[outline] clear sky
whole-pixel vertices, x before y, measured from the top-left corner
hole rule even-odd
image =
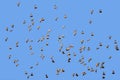
[[[29,73],[34,73],[34,77],[30,77],[30,80],[102,80],[102,73],[105,72],[106,76],[105,80],[119,80],[120,78],[120,62],[119,64],[120,56],[120,51],[116,51],[114,48],[114,40],[117,40],[119,46],[120,42],[120,22],[119,24],[120,18],[120,8],[119,10],[120,5],[120,1],[118,0],[63,0],[0,0],[0,80],[27,80],[26,76],[23,71],[27,71]],[[62,42],[64,46],[63,49],[65,52],[65,48],[69,46],[70,44],[74,45],[74,49],[71,49],[70,53],[76,52],[77,56],[75,57],[74,58],[71,54],[71,62],[67,64],[67,59],[68,59],[66,55],[67,53],[64,55],[60,53],[58,49],[59,49],[58,37],[59,35],[63,35],[65,36]],[[98,71],[97,73],[93,72],[89,72],[87,69],[87,65],[88,66],[95,68],[95,64],[98,62],[105,62],[105,69],[101,69],[97,67]],[[78,61],[82,54],[85,58],[86,63],[88,59],[88,58],[92,57],[92,61],[85,66],[81,65]],[[50,39],[39,43],[37,43],[37,41],[40,37],[45,36],[49,28],[50,29],[51,29],[50,35]],[[32,29],[29,33],[28,29],[28,25],[30,25],[30,14],[33,14],[35,24],[32,27]],[[92,47],[90,51],[84,51],[83,53],[79,53],[79,48],[84,45],[84,46],[88,47]],[[56,69],[58,69],[59,68],[64,68],[66,72],[59,74],[61,75],[56,75]],[[86,41],[83,45],[79,42],[83,39],[86,40],[90,38],[92,40],[91,41],[87,43]],[[17,68],[13,62],[15,59],[19,59],[19,65]],[[33,41],[34,42],[25,44],[25,40],[29,38],[33,40]],[[104,45],[98,50],[96,50],[96,49],[101,41]],[[38,62],[39,62],[39,66],[34,66],[33,70],[28,68],[34,65]],[[78,73],[80,77],[72,77],[72,73]],[[40,57],[40,53],[45,55],[45,59],[43,61]],[[55,62],[56,63],[51,62],[50,56],[54,56]],[[77,29],[77,35],[73,37],[73,31]],[[10,30],[13,30],[13,32],[5,31],[6,26]],[[42,17],[46,20],[41,23],[40,24],[40,20]],[[19,46],[17,49],[15,45],[18,40],[19,44]],[[84,76],[82,76],[81,72],[85,72],[88,73]],[[32,45],[33,49],[30,51],[28,46]],[[109,40],[107,37],[111,35],[113,39]],[[93,15],[90,14],[90,10],[94,10],[94,11]],[[110,44],[110,48],[106,49],[105,46]],[[37,5],[38,9],[34,10],[34,5]],[[57,5],[57,10],[53,9],[54,5]],[[48,79],[44,78],[46,73],[49,77]],[[115,70],[115,75],[112,75],[112,70]],[[83,35],[81,35],[81,31],[83,31],[86,33]],[[46,42],[48,42],[50,46],[45,46]],[[12,55],[11,59],[8,59],[8,55]],[[42,53],[39,48],[43,48],[44,50]],[[18,2],[20,2],[20,6],[18,8],[17,5]],[[94,33],[94,37],[89,36],[92,33]],[[8,37],[8,41],[6,43],[5,40],[6,37]],[[13,24],[15,25],[13,29],[11,27],[12,23]],[[67,19],[64,19],[64,15],[67,15]],[[26,24],[22,24],[24,20],[26,20]],[[89,24],[89,20],[92,20],[92,24]],[[40,26],[40,30],[37,30],[37,26]],[[30,52],[33,52],[34,52],[34,55],[30,55]],[[53,20],[57,17],[58,17],[58,21]],[[108,59],[109,56],[112,56],[112,59]],[[7,49],[12,46],[12,50]],[[99,10],[102,10],[102,13],[99,13]],[[65,29],[62,29],[62,26],[65,26]]]

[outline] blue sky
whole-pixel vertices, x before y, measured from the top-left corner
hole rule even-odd
[[[30,80],[46,80],[45,75],[47,73],[49,77],[48,80],[89,80],[101,80],[102,78],[102,72],[106,72],[106,76],[105,80],[119,80],[120,68],[119,69],[120,64],[119,62],[120,56],[120,52],[115,50],[114,47],[114,40],[117,40],[119,46],[120,41],[119,34],[120,34],[119,27],[120,26],[119,21],[120,18],[119,13],[120,15],[119,5],[120,1],[118,0],[107,0],[109,1],[101,0],[87,0],[89,1],[81,0],[26,0],[1,0],[0,3],[0,53],[0,64],[1,62],[0,71],[0,79],[3,80],[27,80],[26,75],[25,77],[24,71],[27,71],[29,73],[34,73],[34,77],[30,77]],[[65,55],[61,54],[58,49],[59,48],[58,37],[59,35],[63,35],[66,37],[62,40],[63,46],[64,44],[64,49],[71,44],[73,44],[75,48],[71,49],[70,53],[76,52],[77,56],[75,57],[71,56],[72,59],[70,63],[67,63],[67,55],[66,57],[67,51]],[[96,73],[92,73],[87,71],[87,66],[89,66],[95,68],[95,64],[98,62],[105,62],[105,69],[99,69],[98,67],[98,72]],[[89,39],[90,37],[91,41],[87,43],[85,41],[84,46],[91,47],[91,51],[84,51],[83,53],[79,53],[79,49],[82,45],[80,44],[80,40],[84,39],[85,40]],[[81,65],[78,61],[82,54],[85,58],[86,63],[87,59],[91,57],[92,61],[85,66]],[[37,41],[40,37],[45,36],[49,28],[50,29],[51,29],[50,35],[50,39],[39,43],[37,43]],[[29,32],[27,27],[31,24],[30,21],[31,18],[28,16],[33,13],[34,21],[35,23],[30,32]],[[66,72],[59,74],[61,75],[55,75],[57,67],[58,68],[64,68]],[[11,30],[11,25],[14,24],[13,32],[9,32],[5,31],[6,26],[7,27]],[[15,59],[19,59],[19,65],[17,68],[13,62]],[[99,49],[101,50],[96,50],[96,49],[101,41],[104,45]],[[24,40],[29,39],[33,40],[33,43],[30,43],[26,44]],[[54,64],[50,61],[50,56],[54,56],[55,62]],[[72,73],[74,73],[74,72],[78,73],[80,77],[72,77]],[[39,66],[34,66],[33,70],[28,68],[34,65],[38,62],[39,62]],[[42,60],[41,61],[40,54],[44,54],[46,59]],[[18,40],[20,46],[16,49],[15,44]],[[77,35],[73,37],[73,31],[77,29]],[[41,23],[39,21],[43,16],[45,19],[45,21]],[[88,75],[82,76],[81,74],[84,70],[87,74]],[[30,44],[31,45],[33,46],[33,50],[31,51],[29,49]],[[58,8],[56,10],[52,8],[55,4]],[[92,33],[96,34],[93,38],[89,35]],[[21,2],[20,7],[17,7],[17,2]],[[113,39],[109,40],[107,37],[111,35]],[[9,60],[7,56],[11,54],[12,56],[10,60]],[[94,11],[93,15],[90,14],[90,10],[94,10]],[[106,49],[105,46],[110,44],[110,48]],[[38,9],[34,10],[34,5],[37,5]],[[88,24],[89,20],[93,20],[92,24]],[[30,51],[36,53],[34,55],[30,55]],[[115,75],[111,74],[112,70],[115,70]],[[81,31],[83,31],[86,33],[83,35],[81,35]],[[6,37],[8,37],[8,41],[6,42],[4,41]],[[42,53],[39,48],[43,48],[44,50]],[[109,56],[113,56],[111,60],[108,59]],[[49,45],[50,46],[45,46],[45,45],[48,41]],[[64,15],[67,15],[67,19],[64,19]],[[26,20],[26,24],[22,24],[24,20]],[[37,26],[40,26],[40,30],[37,30]],[[58,21],[53,20],[57,17],[58,17]],[[12,46],[12,50],[7,49]],[[102,11],[102,13],[99,13],[100,8]],[[62,26],[65,26],[65,29],[62,29]]]

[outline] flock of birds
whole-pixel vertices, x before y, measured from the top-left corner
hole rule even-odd
[[[99,70],[103,69],[104,70],[106,62],[105,61],[97,62],[94,66],[94,67],[89,66],[89,62],[90,64],[93,60],[92,57],[87,58],[87,60],[85,56],[84,57],[84,52],[93,50],[92,46],[85,46],[85,44],[89,44],[87,43],[91,42],[92,38],[94,38],[95,34],[96,33],[91,32],[88,39],[86,40],[82,39],[78,41],[80,46],[79,48],[73,52],[74,47],[76,47],[76,45],[72,44],[70,44],[66,46],[64,46],[63,40],[64,40],[66,36],[64,35],[57,35],[56,39],[57,37],[56,43],[57,41],[59,45],[58,49],[58,53],[61,57],[61,54],[68,57],[66,63],[71,63],[72,59],[72,57],[78,57],[76,56],[80,55],[79,60],[77,60],[78,64],[80,64],[86,68],[87,70],[88,71],[83,71],[80,73],[75,72],[71,73],[72,78],[73,77],[85,76],[89,73],[86,72],[97,73],[99,73]],[[32,43],[39,44],[43,42],[46,42],[43,47],[39,47],[41,48],[39,49],[41,53],[39,57],[43,62],[46,57],[44,53],[45,47],[52,48],[48,46],[52,44],[49,44],[52,35],[49,35],[52,33],[52,29],[48,29],[45,35],[41,36],[38,40],[31,39],[29,38],[25,40],[24,41],[25,45],[29,45],[28,48],[28,49],[30,52],[29,56],[30,55],[31,56],[35,54],[33,50],[33,45],[30,44]],[[32,32],[34,26],[36,21],[34,19],[34,14],[31,13],[29,16],[30,20],[30,23],[28,23],[27,28],[28,32]],[[76,36],[81,35],[85,36],[84,35],[87,33],[83,30],[81,31],[75,30],[74,29],[72,34],[71,32],[71,37],[76,39]],[[8,57],[9,61],[10,60],[12,59],[15,66],[19,68],[20,65],[19,60],[21,59],[14,59],[11,57],[15,56],[13,54],[9,54]],[[56,69],[56,73],[51,73],[51,74],[60,75],[68,72],[66,71],[63,66],[62,68],[58,68]],[[112,46],[108,44],[106,46],[101,42],[99,42],[97,48],[96,46],[95,50],[98,51],[103,47],[105,46],[106,49],[110,48]],[[25,70],[24,73],[27,79],[31,79],[30,78],[35,76],[34,72],[30,72]],[[10,27],[6,27],[5,30],[7,32],[13,32],[15,27],[16,27],[13,23]],[[114,50],[119,51],[119,47],[118,42],[117,40],[114,40]],[[55,64],[57,63],[56,59],[54,55],[53,55],[51,56],[50,57],[51,63]],[[15,47],[18,48],[21,46],[22,46],[19,40],[15,42]],[[106,73],[107,72],[103,71],[101,75],[101,79],[105,79],[106,77]],[[34,68],[40,64],[39,62],[36,62],[36,64],[28,67],[30,68],[28,69],[32,69]],[[45,23],[46,19],[43,17],[39,19],[39,23]],[[116,73],[116,71],[114,69],[110,71],[111,73],[109,74],[115,75]],[[66,20],[70,19],[69,18],[66,13],[63,17]],[[44,74],[44,77],[47,78],[51,77],[48,73]],[[16,7],[20,8],[21,7],[21,3],[19,1],[16,6]],[[58,7],[57,5],[53,5],[53,9],[57,11]],[[89,11],[89,14],[92,15],[94,14],[94,10],[93,9]],[[6,43],[9,42],[9,37],[6,37],[4,40]],[[37,10],[38,8],[39,7],[35,4],[33,7],[33,9]],[[101,9],[99,9],[98,12],[99,14],[103,14],[103,10]],[[25,25],[29,21],[23,20],[22,24]],[[108,38],[106,39],[113,41],[112,36],[108,36]],[[61,18],[58,17],[54,18],[54,21],[59,21],[59,19]],[[61,26],[62,30],[66,30],[67,33],[67,31],[65,26]],[[39,30],[41,29],[41,26],[37,26],[36,29]],[[13,48],[12,47],[8,47],[8,50],[13,50]],[[111,60],[112,58],[112,56],[108,56],[108,59]],[[91,24],[92,24],[92,20],[89,20],[88,23]],[[75,51],[79,51],[79,53],[75,52]]]

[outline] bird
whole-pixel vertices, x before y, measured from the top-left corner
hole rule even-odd
[[[114,44],[117,44],[117,40],[114,40]]]
[[[110,55],[108,59],[111,59],[113,57],[111,56]]]
[[[46,57],[42,54],[41,53],[40,57],[42,60]]]
[[[91,58],[89,58],[88,61],[89,62],[93,59]]]
[[[92,39],[87,39],[87,43],[88,42]]]
[[[76,77],[78,77],[79,76],[76,72]]]
[[[11,59],[12,55],[10,55],[9,54],[8,59]]]
[[[42,48],[39,50],[43,52],[45,50]]]
[[[107,37],[110,39],[112,39],[112,36]]]
[[[29,47],[29,50],[33,50],[31,49],[33,48],[31,44]]]
[[[57,9],[57,5],[54,5],[53,8],[54,9],[56,10]]]
[[[9,32],[13,32],[13,30],[9,30]]]
[[[112,74],[115,74],[115,71],[113,69]]]
[[[28,28],[29,33],[32,29],[32,26],[30,24],[28,27]]]
[[[87,73],[86,72],[82,72],[82,74],[84,77]]]
[[[40,23],[46,20],[42,17],[40,20]]]
[[[20,7],[21,3],[19,2],[17,2],[17,7]]]
[[[38,66],[39,64],[39,62],[38,62],[34,65]]]
[[[45,77],[48,78],[48,75],[46,73]]]
[[[73,56],[77,56],[75,52],[74,51]]]
[[[89,72],[91,70],[89,66],[88,65],[87,69]]]
[[[36,4],[34,5],[34,9],[37,9],[38,8]]]
[[[45,45],[48,46],[49,44],[47,41]]]
[[[65,54],[64,50],[63,52],[62,50],[62,54]]]
[[[76,36],[77,32],[77,30],[74,30],[73,33],[74,36]]]
[[[67,55],[69,58],[71,55],[69,51]]]
[[[33,16],[32,12],[30,15],[31,19]]]
[[[26,24],[26,19],[25,21],[24,19],[22,24]]]
[[[101,48],[97,47],[96,50],[99,50]]]
[[[90,9],[90,11],[91,16],[94,12],[93,8],[91,11]]]
[[[52,63],[55,63],[55,60],[53,59],[53,55],[51,58]]]
[[[28,72],[26,71],[23,72],[25,73],[23,74],[28,75]]]
[[[91,36],[94,36],[94,33],[92,31]]]
[[[69,51],[71,49],[68,47],[67,46],[66,51]]]
[[[104,71],[102,75],[105,75],[105,73]]]
[[[80,40],[80,43],[83,44],[84,42],[84,40]]]
[[[8,41],[8,37],[6,37],[5,40],[6,43]]]
[[[24,42],[28,43],[29,41],[29,39],[25,39],[27,40]]]
[[[63,24],[62,29],[65,29],[65,25],[64,26]]]
[[[16,67],[20,66],[18,65],[20,64],[16,64]]]
[[[89,20],[89,24],[92,24],[93,21],[91,20]]]
[[[92,49],[89,47],[87,47],[87,50],[90,51]]]
[[[102,41],[101,43],[100,41],[99,46],[103,46]]]
[[[104,69],[105,68],[104,65],[101,65],[100,68]]]
[[[82,29],[81,34],[85,34],[83,30]]]
[[[29,75],[34,76],[34,74],[32,73]]]
[[[46,33],[46,38],[47,40],[51,38],[48,37],[51,35],[47,34]]]
[[[96,63],[96,67],[97,67],[101,64],[99,63],[100,62]]]
[[[16,45],[16,47],[19,47],[19,42],[17,40]]]
[[[71,58],[68,58],[68,63],[71,62]]]
[[[119,49],[118,45],[115,45],[115,50],[118,51],[119,51]]]
[[[40,26],[37,26],[37,30],[41,29],[40,28]]]
[[[56,16],[55,21],[58,21],[59,18],[57,17]]]
[[[64,19],[67,19],[67,15],[64,15]]]
[[[97,69],[95,69],[96,74],[97,73]]]
[[[109,48],[109,45],[107,45],[106,48]]]
[[[13,25],[12,23],[11,28],[14,28],[14,24]]]
[[[12,62],[14,62],[14,64],[18,63],[19,61],[20,60],[16,59]]]
[[[34,22],[33,14],[31,12],[30,17],[31,17],[30,21],[33,22]]]
[[[28,75],[27,78],[28,79],[31,77]]]
[[[9,50],[12,50],[12,47],[9,47]]]
[[[102,79],[105,79],[105,76],[102,76]]]
[[[75,46],[71,45],[69,45],[66,49],[66,51],[68,51]]]
[[[9,30],[7,26],[5,29],[7,32]]]
[[[57,69],[56,71],[56,75],[59,75],[61,70],[62,69]]]
[[[64,68],[63,70],[62,68],[62,72],[65,72]]]
[[[31,22],[31,25],[35,26],[34,25],[35,22]]]
[[[34,52],[30,52],[30,55],[34,55]]]
[[[30,69],[33,69],[33,66],[30,66]]]
[[[102,13],[102,9],[99,9],[99,13]]]
[[[75,74],[74,72],[72,75],[73,77],[77,75]]]

